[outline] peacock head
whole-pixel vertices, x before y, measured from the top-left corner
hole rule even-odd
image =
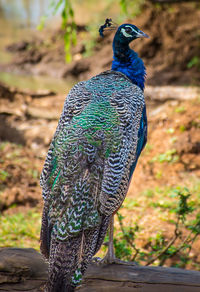
[[[139,28],[132,24],[121,24],[123,25],[119,26],[115,35],[115,41],[117,41],[120,43],[124,44],[128,44],[134,40],[138,38],[149,38],[149,36],[139,29]]]
[[[100,27],[99,32],[102,37],[104,36],[103,34],[105,30],[115,30],[117,29],[114,39],[116,41],[122,44],[128,44],[132,41],[138,38],[148,38],[150,37],[139,29],[139,28],[132,24],[122,24],[122,25],[118,27],[117,25],[112,22],[112,19],[106,19],[105,24]]]

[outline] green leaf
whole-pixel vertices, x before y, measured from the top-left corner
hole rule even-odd
[[[120,0],[120,5],[123,12],[123,13],[127,14],[127,5],[126,0]]]
[[[55,1],[52,1],[51,5],[54,6],[54,5],[56,6],[54,7],[53,8],[53,15],[55,15],[56,14],[58,10],[61,6],[63,4],[63,0],[59,0],[57,4],[56,5],[55,4]]]
[[[47,15],[46,17],[45,15],[41,17],[39,25],[38,24],[37,29],[41,31],[44,27],[47,17]]]

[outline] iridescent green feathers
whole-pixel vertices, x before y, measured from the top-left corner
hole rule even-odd
[[[122,181],[127,179],[126,174],[129,175],[127,171],[129,165],[134,159],[134,153],[136,149],[138,128],[140,123],[136,122],[140,118],[144,102],[142,91],[132,84],[124,75],[114,72],[108,72],[92,78],[91,80],[81,83],[81,90],[88,98],[85,104],[80,97],[78,107],[82,109],[73,115],[73,109],[69,112],[69,104],[73,105],[73,101],[77,100],[77,95],[78,85],[71,91],[66,101],[64,110],[65,114],[65,120],[67,115],[67,121],[63,122],[61,117],[62,129],[57,131],[50,148],[50,152],[47,158],[41,178],[41,185],[45,188],[48,195],[45,199],[49,206],[49,218],[54,230],[52,234],[60,240],[66,240],[67,237],[75,235],[82,230],[96,226],[100,221],[100,217],[101,213],[108,215],[112,214],[122,202],[125,194],[118,194]],[[109,207],[107,206],[110,199],[114,200]]]
[[[141,116],[145,104],[142,90],[131,82],[126,76],[121,73],[113,71],[107,71],[84,82],[79,83],[73,87],[67,97],[61,117],[47,156],[41,177],[41,185],[43,189],[44,205],[44,213],[41,234],[41,249],[44,255],[49,256],[52,263],[55,256],[54,245],[50,242],[59,242],[64,244],[77,237],[77,242],[83,242],[79,248],[79,259],[71,268],[71,280],[79,278],[81,270],[92,257],[100,246],[97,242],[102,242],[107,227],[104,221],[108,222],[111,215],[119,208],[123,201],[127,191],[131,165],[137,160],[136,153]],[[85,236],[91,231],[92,240]],[[87,242],[87,257],[84,256],[86,248],[85,242]]]

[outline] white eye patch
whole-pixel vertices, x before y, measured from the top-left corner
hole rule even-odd
[[[122,34],[126,37],[132,37],[132,35],[128,34],[125,29],[126,28],[122,28],[121,30]],[[126,26],[127,29],[127,27],[132,28],[130,29],[136,33],[138,32],[135,30],[130,26]]]
[[[121,30],[122,34],[126,37],[132,37],[132,35],[128,34],[123,27]]]

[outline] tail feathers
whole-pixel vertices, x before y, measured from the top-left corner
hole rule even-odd
[[[82,274],[84,274],[84,273],[91,261],[93,256],[97,253],[101,246],[104,240],[110,221],[111,216],[103,216],[102,219],[101,226],[100,224],[99,228],[94,228],[89,230],[85,230],[84,233],[84,244],[82,256],[81,269]]]
[[[70,292],[74,291],[75,287],[80,284],[83,275],[88,266],[92,259],[92,258],[99,249],[103,242],[110,220],[110,216],[103,216],[101,223],[98,227],[96,227],[86,230],[75,237],[71,237],[66,241],[61,242],[51,238],[51,244],[49,260],[49,275],[47,284],[45,292]]]
[[[80,257],[80,249],[82,237],[80,233],[77,237],[69,238],[69,240],[64,242],[59,242],[53,239],[51,241],[51,247],[49,261],[49,271],[48,280],[46,288],[46,292],[69,292],[74,291],[76,284],[72,283],[73,277],[75,273],[78,268]]]
[[[96,245],[94,253],[94,255],[98,252],[101,247],[101,245],[102,245],[107,232],[110,221],[111,221],[112,215],[108,216],[103,216],[101,225],[100,226],[98,234],[98,240],[96,241]]]
[[[44,206],[43,210],[42,221],[42,226],[40,236],[40,242],[41,240],[40,248],[41,252],[46,259],[50,258],[49,257],[50,248],[51,234],[52,230],[52,226],[49,225],[47,214],[48,214],[48,209]]]
[[[45,292],[74,292],[75,288],[75,286],[70,284],[71,283],[67,283],[65,279],[64,279],[61,274],[59,277],[58,275],[57,281],[52,285],[50,285],[50,282],[48,282],[46,287]]]

